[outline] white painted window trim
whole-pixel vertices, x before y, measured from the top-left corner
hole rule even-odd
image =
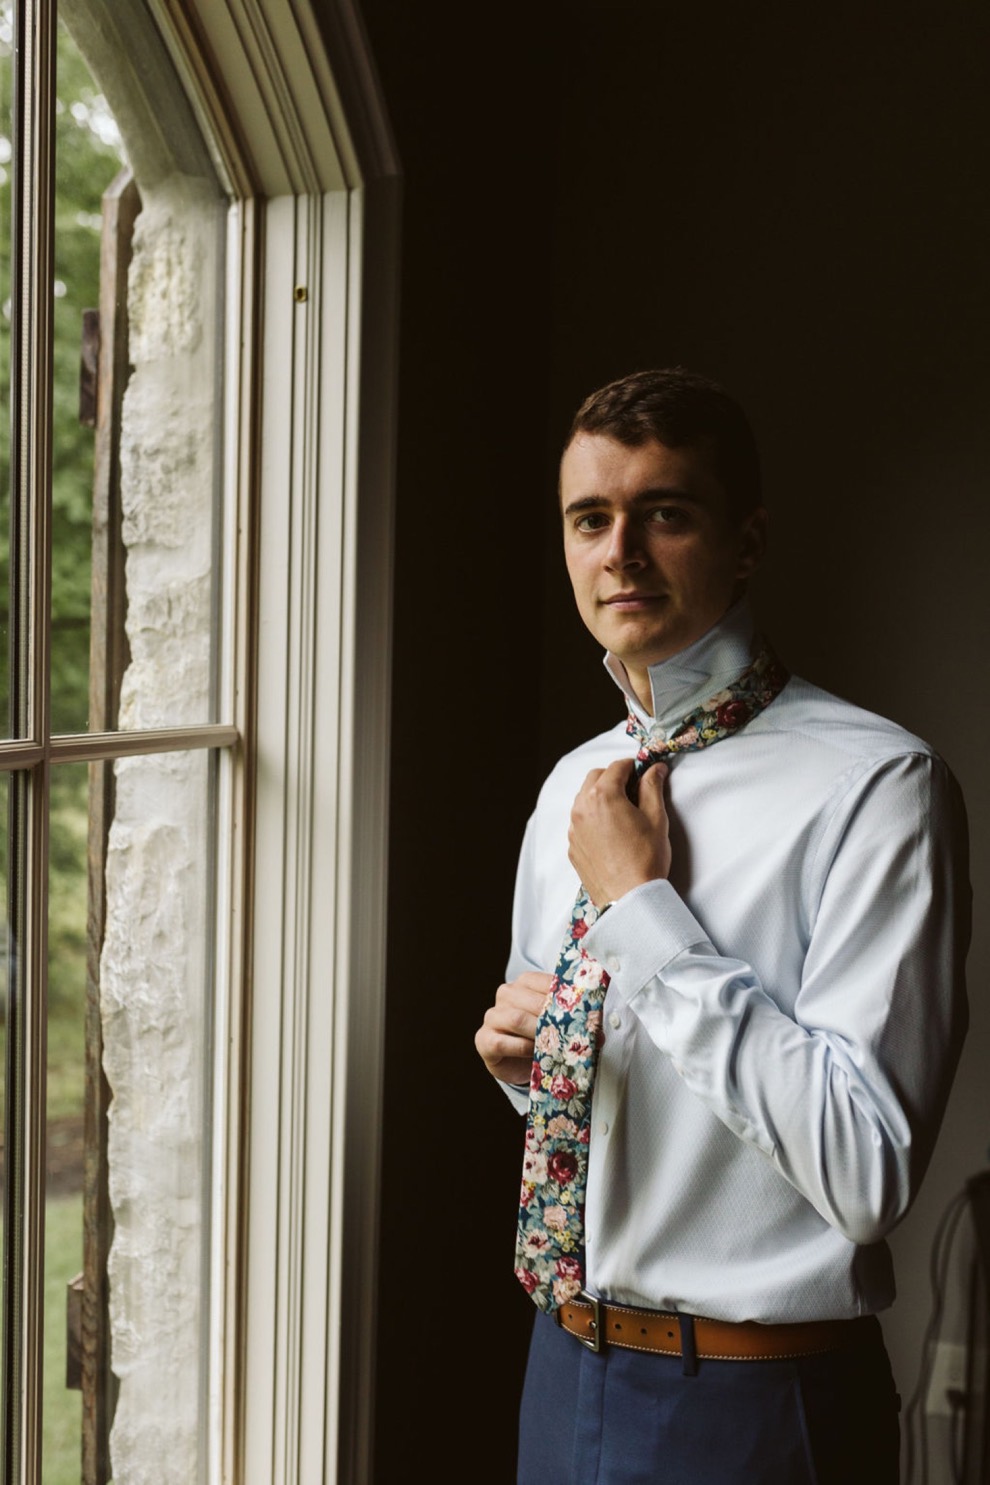
[[[228,337],[229,426],[241,531],[256,531],[256,565],[239,566],[238,654],[229,657],[232,716],[246,744],[223,785],[239,847],[223,867],[219,899],[230,904],[224,952],[231,992],[217,1019],[213,1361],[223,1384],[212,1393],[210,1479],[240,1485],[362,1484],[371,1478],[382,1027],[384,1003],[391,599],[392,479],[399,175],[361,26],[351,0],[326,6],[334,57],[328,57],[310,4],[292,0],[151,0],[236,202],[230,216],[235,329]]]

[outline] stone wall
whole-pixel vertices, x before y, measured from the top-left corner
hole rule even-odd
[[[112,1367],[121,1384],[111,1438],[114,1485],[188,1485],[200,1477],[206,1328],[209,1314],[206,1251],[209,1111],[205,1092],[211,1003],[208,757],[204,751],[122,759],[116,764],[116,807],[106,858],[107,923],[101,966],[104,1064],[112,1095],[109,1117],[110,1194],[115,1229],[109,1264]],[[204,723],[210,714],[216,432],[220,414],[217,359],[219,221],[215,189],[188,177],[172,176],[145,192],[135,231],[129,287],[131,376],[123,404],[121,470],[130,664],[122,680],[120,726],[145,729]]]

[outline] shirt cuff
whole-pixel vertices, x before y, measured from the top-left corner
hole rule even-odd
[[[517,1112],[524,1114],[528,1112],[529,1100],[529,1086],[524,1084],[516,1085],[497,1080],[511,1103]]]
[[[608,971],[611,981],[624,1000],[630,999],[679,955],[694,946],[709,943],[707,934],[667,880],[657,879],[640,885],[613,903],[584,936],[582,947]]]

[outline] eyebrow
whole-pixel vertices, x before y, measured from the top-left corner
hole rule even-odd
[[[680,487],[654,487],[639,492],[632,498],[633,504],[638,506],[652,503],[658,500],[668,500],[696,504],[704,504],[702,498]],[[612,507],[615,503],[607,494],[578,497],[563,508],[562,515],[567,516],[585,511]]]

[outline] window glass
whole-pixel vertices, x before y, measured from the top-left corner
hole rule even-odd
[[[55,354],[52,595],[52,726],[56,733],[199,725],[215,720],[214,673],[220,428],[221,273],[226,202],[201,154],[186,139],[185,109],[159,96],[176,88],[166,60],[138,76],[110,26],[93,24],[99,8],[74,1],[59,32],[56,131]],[[154,111],[161,106],[175,127],[179,158],[170,158]],[[141,23],[141,6],[116,13],[116,25]]]
[[[47,1485],[79,1485],[81,1477],[82,1425],[82,1394],[78,1386],[81,1350],[83,1239],[83,1196],[86,1054],[85,1024],[87,952],[87,766],[75,765],[53,770],[50,795],[49,954],[47,1053],[44,1386],[43,1405],[43,1478]]]
[[[0,0],[0,735],[12,732],[9,717],[10,571],[10,380],[11,259],[12,85],[12,18],[9,0]]]
[[[99,317],[102,196],[126,162],[117,124],[64,25],[58,31],[55,118],[55,199],[54,226],[53,385],[51,719],[53,732],[84,732],[88,726],[91,579],[92,575],[94,458],[100,337]]]
[[[6,1268],[7,1248],[7,1235],[4,1229],[6,1205],[7,1166],[6,1155],[7,1142],[6,1113],[7,1092],[8,1016],[9,1005],[8,990],[13,943],[10,927],[8,884],[9,838],[8,777],[0,774],[0,893],[0,1013],[0,1273]],[[3,1305],[0,1305],[0,1327],[3,1323]],[[0,1443],[2,1443],[2,1425],[0,1425]],[[0,1344],[0,1355],[6,1349]]]
[[[53,770],[51,786],[49,900],[48,1143],[44,1432],[43,1477],[47,1485],[79,1485],[81,1453],[108,1450],[92,1420],[102,1415],[109,1438],[109,1460],[82,1479],[144,1479],[193,1485],[203,1469],[205,1364],[208,1312],[209,1053],[213,994],[211,976],[212,755],[205,751],[119,759],[116,764],[62,765]]]

